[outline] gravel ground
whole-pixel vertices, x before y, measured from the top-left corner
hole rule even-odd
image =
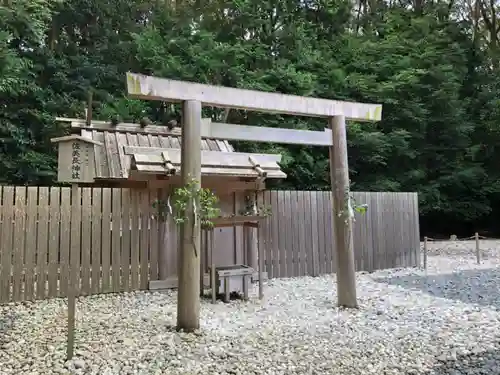
[[[195,334],[176,333],[173,329],[176,311],[176,292],[160,293],[142,292],[81,298],[77,305],[76,358],[70,362],[64,362],[65,348],[66,303],[63,299],[0,306],[0,374],[169,374],[333,374],[337,375],[376,374],[500,374],[500,241],[498,257],[492,255],[478,267],[472,251],[469,256],[429,256],[427,271],[412,269],[385,270],[369,274],[358,273],[358,291],[360,310],[343,310],[336,308],[335,276],[274,280],[270,281],[265,291],[266,298],[262,305],[255,297],[249,302],[233,302],[229,304],[204,302],[202,306],[202,330]]]

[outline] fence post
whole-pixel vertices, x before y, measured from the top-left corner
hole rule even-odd
[[[428,243],[428,239],[426,235],[424,238],[423,261],[424,270],[425,269],[427,269],[427,259]]]
[[[480,250],[479,239],[479,235],[477,231],[475,234],[476,256],[477,265],[478,264],[480,264]]]

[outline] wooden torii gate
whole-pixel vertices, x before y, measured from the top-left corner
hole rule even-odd
[[[193,180],[201,181],[201,138],[206,138],[309,145],[328,146],[330,157],[330,174],[333,197],[333,229],[337,258],[337,280],[338,306],[357,307],[354,254],[352,230],[352,212],[349,196],[349,183],[346,130],[346,120],[365,121],[381,121],[382,105],[348,102],[208,85],[160,78],[133,73],[127,73],[127,84],[128,94],[134,98],[182,103],[182,122],[181,167],[182,180],[185,185]],[[191,331],[199,328],[200,314],[199,282],[200,258],[194,249],[200,248],[200,226],[182,225],[179,249],[177,328]],[[220,123],[211,123],[202,125],[202,105],[217,107],[306,116],[328,118],[329,128],[322,132],[318,131],[292,130]],[[192,210],[186,213],[188,221],[194,222],[196,212]]]

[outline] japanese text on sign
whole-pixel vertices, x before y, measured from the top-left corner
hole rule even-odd
[[[75,141],[72,145],[72,162],[71,167],[72,175],[72,179],[80,179],[81,167],[81,154],[80,143],[76,142]]]

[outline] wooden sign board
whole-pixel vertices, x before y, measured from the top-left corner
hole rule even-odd
[[[95,145],[103,146],[100,143],[80,136],[68,136],[52,139],[51,141],[58,144],[58,182],[79,183],[90,183],[94,182],[96,172],[94,150]]]

